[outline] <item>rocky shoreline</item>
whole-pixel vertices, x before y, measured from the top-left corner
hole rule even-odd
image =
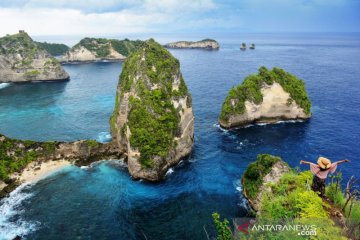
[[[42,142],[26,141],[11,139],[0,134],[1,157],[5,163],[1,170],[0,189],[0,198],[4,197],[23,182],[28,182],[32,180],[37,179],[36,175],[42,176],[65,165],[73,164],[77,166],[82,166],[91,164],[93,162],[105,159],[119,159],[124,157],[122,152],[113,142],[107,143],[100,143],[93,140],[82,140],[74,142]]]

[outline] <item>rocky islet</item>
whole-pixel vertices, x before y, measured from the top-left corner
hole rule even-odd
[[[169,43],[168,42],[165,46],[166,48],[185,49],[201,49],[216,50],[220,48],[220,44],[215,40],[211,39],[204,39],[200,41],[180,41]]]
[[[229,90],[228,94],[223,103],[219,119],[220,125],[225,128],[231,128],[245,126],[252,123],[272,123],[283,120],[308,120],[311,116],[311,102],[305,88],[305,84],[302,80],[280,68],[273,68],[271,71],[264,67],[260,67],[258,73],[246,77],[243,83]]]
[[[44,49],[33,41],[27,33],[23,31],[19,31],[19,33],[12,35],[7,35],[4,37],[0,38],[0,82],[18,82],[41,81],[46,81],[69,80],[69,76],[62,67],[57,59],[56,59]]]

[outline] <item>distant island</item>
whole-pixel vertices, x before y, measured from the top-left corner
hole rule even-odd
[[[204,40],[193,42],[195,41],[181,41],[169,43],[164,46],[167,48],[180,48],[199,49],[210,49],[210,50],[214,49],[219,49],[220,47],[219,43],[216,41],[212,39],[202,39]]]
[[[43,42],[36,42],[37,46],[38,45],[50,53],[51,55],[56,56],[61,55],[67,52],[70,48],[70,47],[64,44],[53,43]]]
[[[128,39],[120,40],[115,39],[95,38],[84,38],[78,43],[64,54],[59,60],[63,63],[82,62],[110,61],[120,61],[125,59],[129,54],[137,49],[144,41],[138,40],[133,41]]]
[[[246,43],[242,43],[240,47],[240,50],[246,50]]]
[[[12,35],[7,35],[4,37],[0,38],[0,82],[15,82],[38,81],[68,80],[69,76],[61,66],[58,60],[56,59],[42,47],[32,40],[30,36],[24,31],[19,31],[19,33]]]
[[[225,128],[230,128],[242,126],[252,123],[257,123],[262,122],[269,123],[276,122],[280,120],[288,120],[307,119],[311,117],[311,103],[308,95],[306,91],[304,82],[293,75],[281,69],[277,68],[269,70],[264,67],[260,67],[258,74],[254,74],[246,77],[243,83],[236,87],[233,87],[229,92],[223,104],[219,119],[220,125]]]

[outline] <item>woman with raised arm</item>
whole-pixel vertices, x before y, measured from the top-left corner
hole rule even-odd
[[[333,163],[328,159],[323,157],[319,157],[317,163],[317,164],[310,162],[302,160],[301,159],[300,164],[308,164],[310,165],[310,169],[314,176],[312,186],[311,185],[312,190],[316,192],[320,192],[320,196],[323,197],[325,194],[325,187],[326,179],[328,175],[329,171],[332,174],[336,171],[337,165],[342,163],[345,162],[350,162],[349,160],[345,159],[346,160],[341,160]]]

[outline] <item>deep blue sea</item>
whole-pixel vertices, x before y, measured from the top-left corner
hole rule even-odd
[[[86,168],[68,167],[33,185],[23,186],[12,193],[10,197],[0,202],[0,239],[10,239],[18,234],[29,239],[145,239],[151,240],[180,239],[206,239],[205,228],[212,237],[214,233],[211,214],[216,211],[228,219],[245,216],[239,180],[247,165],[254,160],[259,153],[268,153],[280,156],[293,167],[298,166],[301,159],[315,161],[318,156],[325,156],[333,160],[350,159],[351,163],[339,167],[346,181],[352,175],[359,177],[360,163],[360,34],[254,34],[241,36],[233,34],[228,36],[218,36],[221,46],[220,51],[188,50],[171,50],[172,54],[180,60],[182,73],[192,95],[195,117],[195,134],[196,140],[193,153],[190,158],[171,170],[163,182],[155,184],[132,180],[123,164],[119,162],[100,162]],[[71,141],[86,138],[103,140],[109,130],[108,121],[114,106],[115,90],[121,70],[122,63],[93,63],[63,66],[72,78],[69,82],[50,83],[0,84],[0,132],[8,136],[22,139]],[[275,66],[283,68],[304,80],[313,105],[313,118],[307,122],[281,123],[273,125],[258,125],[232,131],[221,130],[217,125],[217,119],[223,100],[231,87],[241,83],[246,76],[256,72],[261,65],[271,68]],[[243,41],[256,44],[256,50],[239,51],[239,46]]]

